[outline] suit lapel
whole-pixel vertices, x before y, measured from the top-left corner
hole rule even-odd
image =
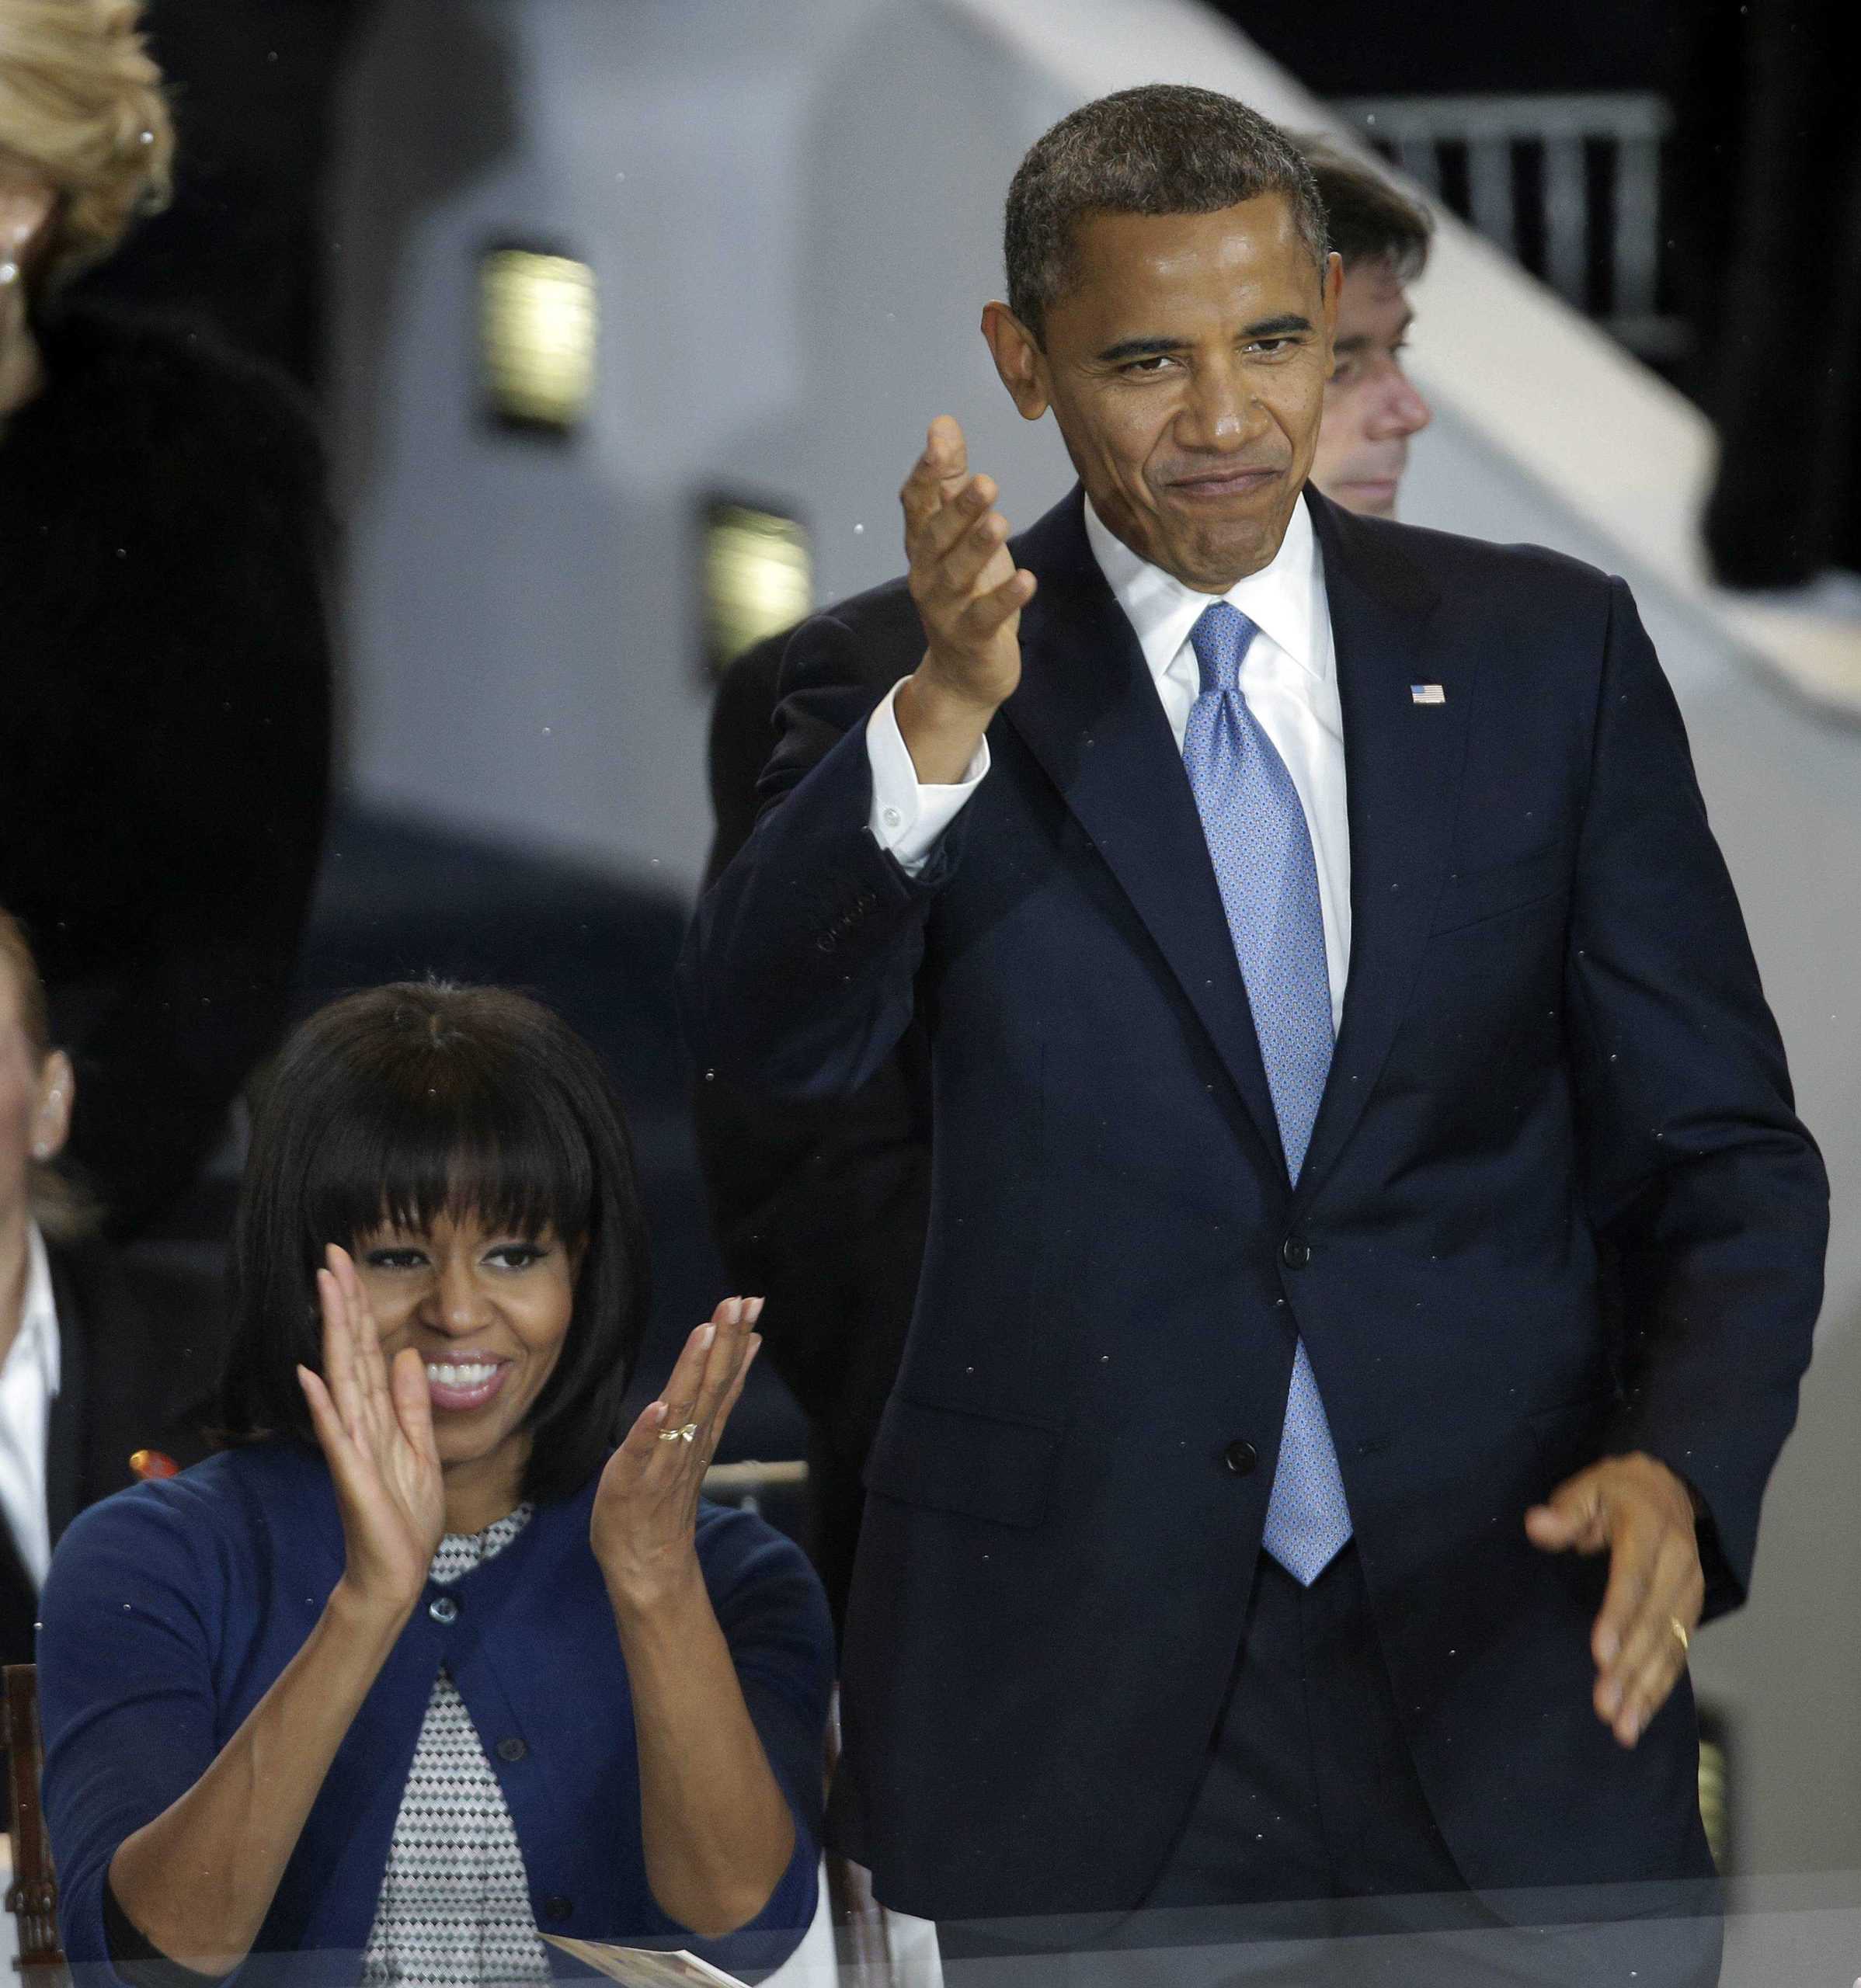
[[[1077,489],[1015,543],[1016,561],[1036,573],[1040,588],[1021,617],[1022,681],[1004,712],[1043,768],[1110,869],[1199,1017],[1243,1100],[1270,1165],[1285,1173],[1278,1128],[1247,996],[1193,795],[1137,638],[1094,558],[1083,527],[1083,495]]]
[[[1463,762],[1476,659],[1465,652],[1451,656],[1430,639],[1436,593],[1386,528],[1369,527],[1314,495],[1310,502],[1320,545],[1335,648],[1342,718],[1351,871],[1351,959],[1332,1068],[1296,1192],[1299,1204],[1309,1203],[1354,1131],[1406,1013],[1446,865]],[[1411,686],[1438,685],[1443,701],[1417,704]]]
[[[169,1284],[145,1272],[139,1290],[105,1245],[80,1245],[50,1249],[50,1259],[60,1329],[61,1385],[54,1404],[48,1457],[47,1508],[54,1544],[77,1511],[135,1481],[129,1459],[144,1448],[167,1449],[183,1467],[204,1453],[205,1444],[191,1422],[211,1389],[218,1334],[211,1323],[218,1296],[203,1278],[176,1274],[171,1297],[155,1300]]]

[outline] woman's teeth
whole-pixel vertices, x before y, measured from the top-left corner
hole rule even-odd
[[[430,1384],[447,1388],[470,1388],[482,1385],[497,1372],[499,1362],[463,1364],[427,1362],[425,1368]]]

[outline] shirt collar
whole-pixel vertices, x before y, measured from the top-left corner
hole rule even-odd
[[[42,1375],[47,1399],[58,1392],[61,1382],[60,1340],[55,1302],[47,1249],[37,1223],[28,1225],[28,1263],[19,1328],[5,1364],[10,1368],[16,1361],[36,1366]]]
[[[1318,554],[1309,507],[1303,499],[1296,505],[1279,549],[1268,565],[1241,579],[1223,596],[1307,673],[1322,683],[1329,675],[1329,646],[1317,641]],[[1162,676],[1215,596],[1193,590],[1131,549],[1101,520],[1088,497],[1084,506],[1085,528],[1091,549],[1111,589],[1134,628],[1153,676]]]

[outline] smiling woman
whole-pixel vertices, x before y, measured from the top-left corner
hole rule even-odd
[[[40,1662],[47,1758],[43,1798],[62,1881],[61,1920],[68,1955],[160,1978],[176,1964],[221,1975],[256,1952],[346,1953],[367,1982],[547,1979],[541,1931],[677,1945],[733,1936],[724,1956],[737,1968],[779,1960],[812,1917],[831,1638],[818,1585],[797,1552],[753,1517],[701,1504],[702,1476],[757,1348],[759,1300],[728,1299],[690,1337],[663,1392],[617,1445],[619,1410],[646,1309],[645,1242],[627,1138],[595,1058],[555,1016],[516,993],[424,984],[352,995],[310,1018],[284,1048],[261,1103],[235,1242],[224,1452],[195,1470],[106,1502],[66,1534],[46,1588]]]
[[[386,1355],[411,1345],[437,1365],[444,1354],[494,1357],[522,1370],[480,1404],[433,1399],[442,1461],[466,1465],[468,1481],[492,1462],[530,1498],[562,1496],[598,1470],[609,1447],[649,1309],[648,1247],[628,1138],[595,1057],[558,1018],[526,997],[501,989],[402,985],[370,990],[333,1003],[305,1022],[278,1058],[261,1109],[234,1240],[230,1280],[234,1331],[223,1403],[228,1434],[236,1442],[314,1432],[296,1370],[320,1364],[314,1280],[332,1240],[352,1252],[381,1327]],[[512,1317],[529,1318],[541,1293],[552,1294],[562,1312],[546,1352],[526,1353]]]

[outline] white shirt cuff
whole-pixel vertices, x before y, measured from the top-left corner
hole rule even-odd
[[[899,685],[896,683],[872,713],[865,730],[873,791],[868,827],[875,839],[912,876],[922,871],[941,837],[969,798],[990,766],[986,739],[980,742],[960,784],[922,785],[896,718],[894,706]]]

